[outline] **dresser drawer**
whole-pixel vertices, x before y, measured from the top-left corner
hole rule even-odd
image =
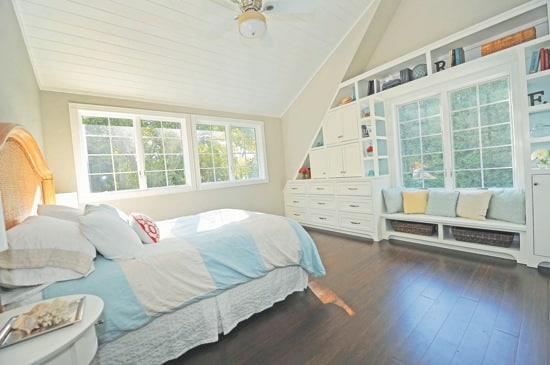
[[[367,181],[362,182],[340,182],[336,183],[336,193],[340,195],[350,195],[371,196],[371,183]]]
[[[285,203],[287,206],[298,207],[307,207],[307,202],[308,200],[306,195],[288,194],[285,197]]]
[[[313,182],[309,184],[308,193],[311,194],[334,194],[334,184],[333,184],[329,182]]]
[[[328,226],[335,227],[337,226],[337,217],[335,212],[331,211],[323,212],[325,211],[313,211],[313,210],[309,212],[309,214],[308,221],[312,223],[313,224],[324,226]]]
[[[308,219],[307,212],[305,209],[302,209],[294,207],[288,207],[287,205],[286,210],[286,216],[290,218],[292,218],[300,223],[306,223]]]
[[[308,200],[308,206],[313,209],[327,209],[336,210],[336,203],[335,199],[330,197],[314,196],[310,196]]]
[[[354,214],[348,213],[350,214],[340,214],[338,219],[338,223],[341,228],[359,231],[369,232],[373,232],[373,219],[372,215],[366,214]]]
[[[340,197],[338,200],[337,207],[339,211],[352,212],[366,214],[364,213],[372,214],[373,211],[372,200],[368,198],[344,197]]]
[[[288,182],[286,185],[285,191],[286,193],[295,194],[305,194],[307,190],[307,186],[305,183],[293,182]]]

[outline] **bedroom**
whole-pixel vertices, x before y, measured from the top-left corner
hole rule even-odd
[[[107,201],[128,212],[133,211],[144,212],[157,219],[164,219],[183,214],[191,214],[221,207],[230,207],[284,214],[283,188],[286,181],[293,178],[301,165],[327,107],[331,102],[340,82],[368,67],[374,67],[389,61],[476,23],[520,4],[525,1],[494,1],[457,8],[455,2],[442,2],[430,1],[423,5],[433,10],[443,5],[441,16],[434,20],[431,11],[419,11],[412,1],[402,1],[392,20],[386,19],[390,25],[374,23],[368,25],[368,15],[354,32],[350,34],[318,71],[284,115],[268,117],[252,113],[229,113],[230,117],[265,121],[265,128],[269,182],[262,184],[198,191],[144,198]],[[0,62],[2,78],[0,108],[0,120],[22,123],[38,141],[55,176],[57,192],[77,192],[77,181],[75,169],[67,167],[66,160],[72,161],[73,149],[68,107],[68,103],[87,104],[217,116],[226,116],[224,112],[213,108],[209,109],[141,102],[120,96],[116,98],[75,92],[39,90],[11,1],[2,1],[2,56]],[[369,28],[364,45],[360,34],[370,26],[385,30],[376,32],[376,28]],[[395,24],[406,24],[419,30],[412,32]],[[372,37],[381,42],[375,47],[368,42]],[[461,14],[451,18],[445,14]],[[370,60],[369,65],[365,65],[364,59]],[[376,17],[383,23],[385,17]]]

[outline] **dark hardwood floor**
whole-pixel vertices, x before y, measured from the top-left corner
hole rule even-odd
[[[454,253],[392,242],[373,243],[311,231],[327,270],[327,276],[315,280],[338,294],[357,314],[350,316],[341,308],[332,304],[324,304],[309,290],[291,295],[284,301],[244,322],[217,343],[204,345],[192,350],[170,364],[374,364],[378,365],[453,364],[537,365],[550,364],[549,278],[535,269],[505,261]]]

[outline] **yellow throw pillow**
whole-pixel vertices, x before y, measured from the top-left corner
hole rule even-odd
[[[471,190],[473,191],[463,190],[465,191],[460,191],[456,208],[458,217],[468,218],[478,220],[485,220],[490,200],[492,195],[492,191],[486,190]]]
[[[428,190],[419,190],[415,191],[402,191],[404,213],[410,214],[411,213],[415,213],[424,214],[426,210],[428,198]]]

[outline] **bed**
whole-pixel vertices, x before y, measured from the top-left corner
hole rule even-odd
[[[293,220],[281,216],[234,209],[222,209],[156,222],[143,214],[126,215],[113,207],[101,204],[79,209],[55,205],[54,179],[34,139],[24,128],[14,124],[0,124],[0,187],[10,250],[0,253],[0,285],[18,291],[22,287],[45,298],[74,294],[92,294],[101,297],[105,304],[101,320],[96,326],[99,348],[93,362],[103,364],[162,364],[201,344],[217,341],[220,334],[228,334],[240,322],[284,299],[293,292],[306,290],[309,275],[322,276],[325,270],[313,241],[304,229]]]

